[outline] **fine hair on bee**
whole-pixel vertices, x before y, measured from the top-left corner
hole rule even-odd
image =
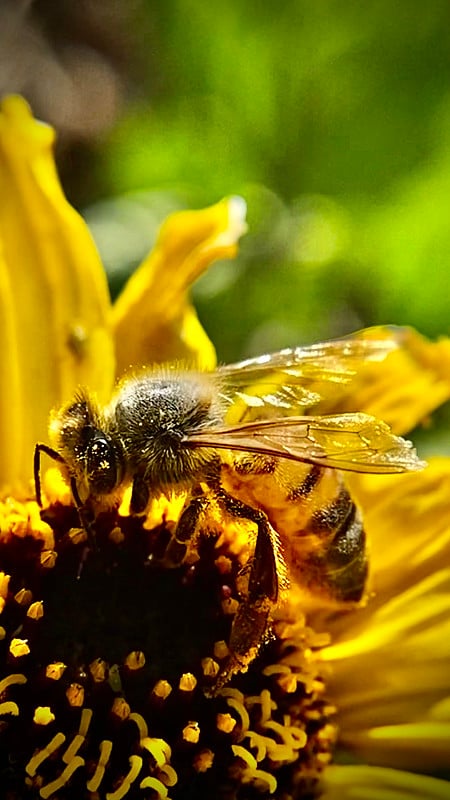
[[[364,595],[367,570],[365,535],[360,515],[344,483],[342,472],[393,473],[422,468],[411,443],[392,434],[387,425],[372,416],[358,412],[320,416],[309,411],[323,399],[340,395],[368,362],[381,361],[402,344],[402,329],[385,329],[380,338],[363,333],[316,345],[287,349],[204,372],[157,367],[123,378],[108,405],[100,405],[89,391],[79,390],[73,399],[52,415],[50,423],[51,445],[36,444],[34,467],[37,500],[41,504],[40,460],[42,452],[56,461],[71,488],[75,504],[91,543],[95,538],[95,512],[119,504],[126,487],[131,486],[130,514],[143,514],[153,496],[191,492],[192,501],[183,512],[174,535],[173,552],[183,552],[212,500],[226,514],[252,521],[256,528],[254,553],[250,563],[248,587],[234,619],[230,637],[231,662],[222,681],[238,669],[247,667],[267,635],[279,598],[283,572],[308,595],[336,605],[359,602]]]

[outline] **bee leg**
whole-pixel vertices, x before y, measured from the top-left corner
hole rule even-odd
[[[131,514],[136,515],[144,513],[149,501],[150,495],[148,483],[143,473],[136,473],[133,478],[132,489],[132,493],[130,503],[130,510]]]
[[[82,501],[79,494],[75,479],[73,476],[70,481],[71,490],[74,502],[80,521],[81,526],[85,530],[88,540],[88,546],[84,547],[77,572],[77,579],[81,577],[82,570],[90,551],[97,551],[97,547],[94,526],[94,519],[90,510]],[[42,491],[40,474],[41,468],[41,454],[44,453],[55,461],[63,465],[66,463],[63,457],[55,450],[47,445],[38,442],[35,447],[34,456],[34,477],[36,501],[41,508],[42,506]]]
[[[263,512],[249,506],[221,491],[218,498],[228,512],[235,516],[244,518],[255,522],[257,526],[257,535],[254,553],[251,564],[247,595],[240,605],[232,624],[229,646],[233,656],[219,679],[220,686],[226,682],[234,672],[246,669],[256,655],[260,646],[266,638],[270,627],[270,618],[278,599],[279,591],[277,551],[277,543],[274,539],[275,534]]]
[[[174,536],[169,543],[166,549],[165,560],[172,566],[178,566],[182,563],[187,551],[187,542],[191,540],[196,531],[197,526],[201,515],[207,508],[209,500],[205,495],[199,495],[191,500],[189,504],[183,511],[179,519]]]
[[[35,493],[36,501],[41,508],[42,506],[41,468],[41,453],[48,455],[53,460],[61,464],[65,464],[65,460],[57,451],[45,444],[41,443],[37,443],[35,447],[34,456],[34,475]]]

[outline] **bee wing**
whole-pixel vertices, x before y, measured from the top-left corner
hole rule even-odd
[[[399,347],[405,334],[403,328],[385,327],[354,334],[348,337],[302,347],[290,348],[220,367],[217,371],[220,380],[222,397],[230,404],[240,401],[250,408],[272,407],[281,410],[304,406],[309,407],[318,402],[325,394],[338,385],[348,383],[367,361],[382,361],[394,350]]]
[[[341,415],[288,417],[250,422],[199,433],[186,438],[184,444],[189,447],[203,447],[240,451],[303,462],[349,471],[371,473],[396,473],[421,469],[426,463],[419,460],[411,442],[393,434],[385,423],[365,413],[346,413]]]

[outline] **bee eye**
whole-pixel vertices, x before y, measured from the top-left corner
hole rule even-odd
[[[93,493],[106,494],[114,489],[118,482],[118,466],[116,453],[110,440],[101,434],[95,434],[89,442],[86,453],[86,468],[88,480]]]

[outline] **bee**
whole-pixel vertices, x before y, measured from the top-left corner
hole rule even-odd
[[[303,589],[308,595],[339,606],[358,603],[364,596],[368,564],[362,517],[344,483],[342,472],[395,473],[419,469],[423,466],[410,442],[392,434],[386,423],[360,412],[320,416],[309,413],[313,406],[344,388],[367,362],[381,360],[401,344],[401,328],[384,339],[359,334],[306,347],[291,348],[225,366],[208,373],[161,366],[122,379],[110,403],[102,408],[86,390],[79,391],[74,399],[53,415],[50,425],[52,445],[36,444],[34,467],[37,500],[41,504],[40,459],[43,452],[58,462],[68,482],[82,521],[87,508],[117,503],[125,488],[131,486],[130,514],[144,514],[151,497],[188,492],[191,498],[181,515],[167,554],[181,564],[188,545],[212,501],[226,514],[251,521],[255,527],[255,540],[244,597],[233,620],[229,645],[233,663],[226,675],[248,665],[268,635],[286,578]]]

